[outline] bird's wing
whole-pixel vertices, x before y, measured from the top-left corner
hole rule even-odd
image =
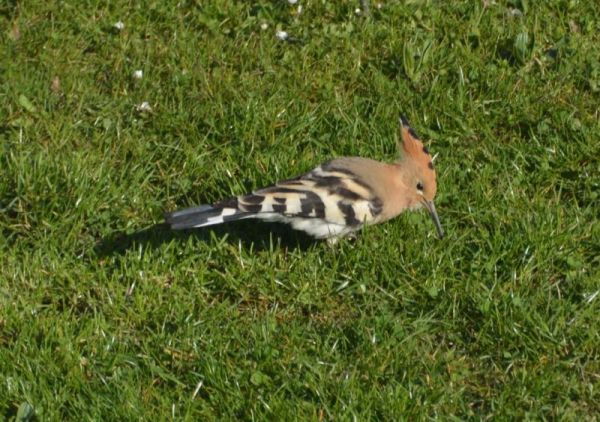
[[[243,212],[256,214],[260,218],[261,213],[267,217],[274,214],[288,218],[319,219],[325,223],[349,227],[359,226],[364,223],[375,223],[382,210],[382,200],[376,196],[373,188],[368,184],[354,171],[344,164],[344,160],[335,160],[318,167],[306,174],[297,178],[282,181],[273,186],[257,190],[251,194],[237,197],[237,208]]]

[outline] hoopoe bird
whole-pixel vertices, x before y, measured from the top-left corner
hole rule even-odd
[[[175,230],[203,227],[248,218],[291,224],[294,229],[303,231],[317,239],[328,239],[334,242],[339,238],[355,232],[366,225],[371,225],[390,220],[406,210],[426,208],[431,216],[440,238],[445,236],[433,201],[437,190],[435,169],[429,152],[405,118],[400,117],[402,154],[398,162],[384,163],[370,159],[357,157],[345,157],[332,160],[299,177],[281,181],[272,186],[257,190],[251,193],[219,201],[211,205],[202,205],[164,214],[166,222]]]

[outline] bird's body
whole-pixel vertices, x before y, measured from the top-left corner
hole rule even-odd
[[[384,163],[360,157],[344,157],[330,161],[299,177],[278,182],[273,186],[258,190],[246,195],[231,198],[209,205],[204,205],[168,213],[166,219],[173,229],[185,229],[208,226],[242,219],[253,218],[271,222],[289,223],[294,229],[303,231],[318,239],[337,239],[358,230],[365,225],[375,224],[391,219],[407,209],[418,208],[424,205],[428,208],[434,218],[439,234],[443,235],[432,200],[436,190],[435,173],[428,153],[412,129],[403,119],[402,136],[405,157],[397,163]],[[425,197],[426,192],[431,199]]]

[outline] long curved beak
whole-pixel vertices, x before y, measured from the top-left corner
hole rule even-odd
[[[424,204],[428,210],[432,218],[438,233],[440,239],[444,238],[444,231],[442,227],[437,213],[434,205],[433,201],[429,201],[425,200],[423,202]]]

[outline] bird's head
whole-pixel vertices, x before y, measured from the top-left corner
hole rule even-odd
[[[403,155],[399,163],[402,170],[404,182],[408,188],[407,196],[411,205],[418,207],[422,206],[427,208],[434,222],[440,238],[444,236],[443,230],[433,202],[437,189],[436,178],[436,174],[432,158],[427,148],[425,147],[416,133],[410,126],[406,118],[402,116],[400,120],[401,128],[401,143]]]

